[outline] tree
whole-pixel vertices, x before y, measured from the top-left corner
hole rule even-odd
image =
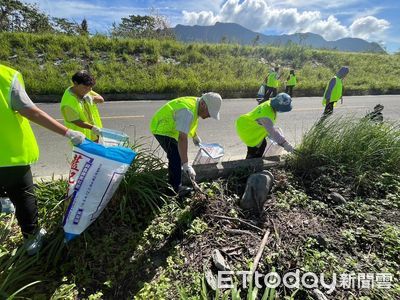
[[[252,43],[253,47],[257,46],[258,43],[260,39],[260,36],[257,34],[255,38],[254,38]]]
[[[81,36],[82,35],[89,35],[88,24],[87,20],[85,19],[87,18],[84,18],[81,23],[79,32]]]
[[[53,24],[53,28],[57,33],[61,33],[69,35],[75,35],[79,33],[80,27],[76,22],[70,21],[68,19],[64,18],[58,18],[54,17],[53,19],[52,17]]]
[[[165,17],[161,16],[154,10],[152,9],[153,15],[131,15],[126,18],[122,18],[120,24],[113,23],[112,28],[111,34],[114,36],[138,38],[171,38],[174,36],[171,30]]]
[[[131,15],[127,18],[121,18],[122,22],[119,25],[113,24],[112,35],[116,36],[133,37],[147,37],[148,33],[154,30],[155,26],[155,23],[153,18],[149,16]]]
[[[49,17],[45,14],[39,11],[36,5],[22,3],[21,1],[15,0],[2,0],[0,3],[0,31],[15,32],[30,32],[34,33],[41,32],[49,32],[54,31],[50,23]]]

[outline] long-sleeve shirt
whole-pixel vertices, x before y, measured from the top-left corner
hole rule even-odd
[[[265,127],[266,130],[268,131],[269,135],[268,137],[274,141],[279,145],[283,145],[287,141],[283,135],[275,128],[270,118],[259,118],[258,120],[257,118],[257,123]]]

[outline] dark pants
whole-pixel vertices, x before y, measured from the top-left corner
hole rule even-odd
[[[321,117],[319,122],[321,122],[325,120],[325,119],[333,113],[334,107],[334,102],[330,102],[326,104],[323,114]]]
[[[246,147],[248,148],[247,153],[246,159],[257,158],[258,158],[262,157],[265,150],[267,143],[265,138],[259,147]]]
[[[168,168],[169,182],[175,191],[177,193],[182,180],[181,176],[181,160],[178,149],[178,145],[177,141],[173,138],[166,136],[158,135],[154,135],[157,140],[162,148],[166,152],[168,160]]]
[[[0,188],[4,190],[14,205],[16,210],[15,212],[19,225],[24,236],[26,237],[31,234],[34,234],[38,228],[38,212],[36,199],[34,196],[33,180],[30,165],[25,166],[5,167],[0,167]]]
[[[295,87],[291,85],[287,85],[285,91],[286,93],[290,95],[290,97],[292,97],[293,91],[293,87]]]
[[[271,87],[266,86],[266,90],[264,98],[265,101],[269,99],[271,96],[274,97],[277,95],[277,88]]]

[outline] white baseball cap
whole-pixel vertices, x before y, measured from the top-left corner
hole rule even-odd
[[[200,99],[205,101],[209,113],[211,117],[217,120],[221,119],[220,118],[220,114],[219,113],[222,102],[222,97],[217,93],[213,92],[210,92],[203,94]]]

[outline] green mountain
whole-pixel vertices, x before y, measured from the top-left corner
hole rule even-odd
[[[298,33],[287,35],[266,35],[252,31],[236,23],[222,23],[218,22],[214,25],[210,26],[202,26],[196,25],[192,26],[178,25],[173,29],[178,40],[186,42],[192,42],[196,41],[200,42],[217,43],[223,42],[228,43],[237,43],[245,45],[253,45],[255,42],[258,45],[266,45],[283,46],[292,43],[309,46],[314,48],[325,49],[333,49],[341,51],[358,52],[364,52],[385,53],[384,49],[378,44],[374,42],[370,42],[357,38],[345,38],[334,41],[327,41],[320,35],[312,33]]]

